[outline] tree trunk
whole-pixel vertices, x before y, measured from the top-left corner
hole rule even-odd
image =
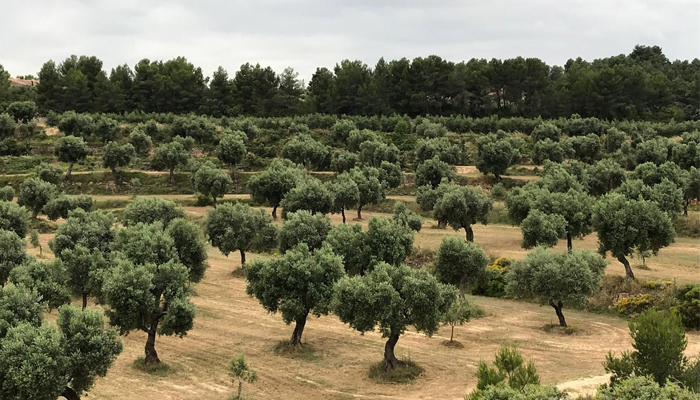
[[[87,306],[88,293],[83,293],[82,296],[82,309],[84,310]]]
[[[175,185],[174,170],[174,168],[171,168],[169,171],[170,180],[170,184],[173,185]]]
[[[277,210],[278,204],[276,204],[273,206],[272,213],[273,219],[277,219]]]
[[[156,332],[156,328],[155,326],[150,329],[148,333],[148,337],[147,342],[145,348],[145,364],[149,365],[152,364],[156,364],[160,363],[155,346]]]
[[[341,207],[342,220],[344,224],[345,222],[346,224],[346,219],[344,207]]]
[[[65,179],[66,181],[70,181],[71,177],[71,174],[74,163],[70,163],[67,170]]]
[[[496,179],[497,182],[500,182],[501,181],[501,177],[500,174],[496,173],[494,173],[494,175]]]
[[[362,207],[362,205],[359,205],[357,211],[357,219],[360,220],[362,219],[361,213]]]
[[[242,386],[242,380],[240,379],[239,378],[238,389],[237,399],[239,399],[241,398]]]
[[[387,370],[397,368],[402,362],[396,358],[394,352],[395,346],[399,338],[399,334],[390,334],[389,338],[385,344],[384,359],[384,369]]]
[[[451,326],[451,331],[450,342],[454,341],[453,340],[454,333],[454,329],[455,325],[453,323]]]
[[[622,256],[617,257],[618,261],[622,263],[625,268],[627,278],[633,279],[635,278],[629,262],[624,255],[620,255]]]
[[[216,196],[212,195],[213,207],[215,208],[217,207],[217,203]]]
[[[241,259],[241,264],[242,266],[245,265],[246,259],[246,255],[245,250],[241,249],[239,250]]]
[[[683,204],[683,215],[687,217],[688,215],[688,208],[690,200],[691,199],[686,199]]]
[[[236,188],[238,187],[239,178],[237,170],[235,165],[232,164],[231,169],[233,181],[233,187]]]
[[[563,315],[562,310],[563,305],[561,301],[556,304],[552,301],[550,301],[550,305],[554,308],[559,321],[561,327],[567,327],[567,324]]]
[[[60,396],[61,397],[63,397],[68,400],[80,400],[80,396],[75,391],[75,390],[67,386],[66,386]]]
[[[573,247],[572,244],[572,237],[570,233],[568,231],[567,234],[567,248],[569,252],[572,252]]]
[[[473,230],[471,226],[467,226],[466,228],[465,226],[466,236],[466,240],[469,242],[474,242],[474,235]]]
[[[459,291],[459,295],[460,297],[464,297],[465,290],[466,276],[463,276],[460,280],[458,286]]]
[[[308,313],[301,318],[296,319],[295,327],[292,334],[290,341],[290,346],[298,346],[302,345],[301,340],[303,332],[306,322]]]

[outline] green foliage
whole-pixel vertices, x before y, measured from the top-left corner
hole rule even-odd
[[[444,325],[448,325],[452,327],[453,330],[456,325],[463,325],[471,319],[473,310],[473,306],[467,301],[466,297],[459,296],[452,304],[443,317],[442,322]],[[451,335],[451,342],[453,338]]]
[[[71,299],[70,294],[66,286],[66,270],[60,262],[39,262],[30,258],[24,263],[16,267],[10,272],[9,281],[17,286],[24,286],[38,294],[43,304],[47,305],[49,309],[57,309],[62,305],[70,302]]]
[[[601,386],[593,399],[596,400],[637,400],[641,399],[660,400],[692,400],[697,399],[697,394],[687,389],[682,389],[678,384],[671,382],[662,387],[650,377],[641,376],[639,377],[633,377],[622,380],[611,386]]]
[[[132,131],[129,135],[129,143],[134,147],[134,156],[147,156],[152,148],[153,144],[151,137],[147,134],[140,128],[136,127]]]
[[[277,245],[277,230],[272,221],[272,217],[263,210],[256,210],[246,204],[238,203],[225,203],[209,211],[204,226],[204,230],[213,246],[217,248],[226,256],[234,251],[240,251],[243,259],[245,251],[252,250],[266,251]]]
[[[356,207],[360,198],[360,194],[358,186],[349,173],[341,173],[336,176],[336,179],[330,182],[329,189],[333,198],[333,204],[332,211],[336,213],[343,213],[343,222],[345,222],[345,210]]]
[[[10,115],[6,113],[0,113],[0,139],[2,139],[14,136],[16,125],[14,118]]]
[[[695,387],[699,384],[698,377],[691,374],[686,374],[686,370],[692,367],[684,355],[687,344],[687,340],[680,316],[674,313],[661,312],[650,309],[629,322],[630,334],[633,340],[633,352],[623,352],[620,358],[615,357],[610,352],[607,356],[605,366],[606,371],[612,374],[611,382],[614,386],[620,381],[633,376],[649,376],[658,384],[663,386],[670,380]]]
[[[405,203],[400,201],[395,201],[393,209],[393,215],[392,220],[398,222],[416,232],[420,231],[422,227],[422,218],[417,214],[412,211],[407,209]]]
[[[288,191],[280,203],[282,209],[282,217],[286,219],[288,214],[301,210],[305,210],[314,214],[316,213],[327,214],[333,209],[333,194],[327,185],[318,179],[310,176],[306,176],[298,182],[295,187]]]
[[[534,163],[540,165],[544,164],[546,161],[550,161],[560,163],[566,158],[567,152],[564,144],[557,141],[554,141],[546,137],[544,140],[537,141],[534,145],[531,157]]]
[[[603,159],[588,167],[587,169],[589,192],[592,196],[601,196],[619,187],[626,179],[625,171],[617,162],[612,159]]]
[[[6,109],[7,114],[11,115],[15,121],[25,123],[27,123],[34,119],[37,114],[37,109],[36,104],[32,101],[17,101],[9,104]]]
[[[370,271],[363,276],[346,277],[340,280],[336,285],[332,306],[333,311],[341,320],[360,332],[372,331],[376,327],[383,337],[389,338],[393,336],[397,341],[399,335],[403,334],[409,325],[413,326],[416,330],[430,336],[437,331],[444,315],[456,298],[456,289],[450,286],[441,284],[432,276],[427,271],[412,269],[405,265],[393,266],[380,262]]]
[[[152,164],[155,168],[169,170],[170,172],[172,182],[173,171],[178,167],[186,166],[189,161],[189,151],[181,141],[173,140],[172,142],[161,144],[156,150],[153,156]]]
[[[608,252],[625,264],[625,257],[636,251],[643,252],[650,251],[656,255],[661,248],[668,246],[675,240],[675,232],[668,216],[658,208],[656,203],[643,200],[628,200],[623,195],[614,193],[603,196],[593,207],[592,225],[598,234],[599,252],[604,255]],[[625,265],[629,276],[631,272],[628,265]]]
[[[638,145],[636,149],[636,161],[638,165],[646,162],[651,162],[657,165],[664,163],[667,159],[669,151],[669,143],[667,138],[655,138],[651,140],[646,140]]]
[[[566,219],[562,216],[558,214],[546,214],[537,209],[533,209],[521,223],[520,226],[523,234],[522,247],[528,249],[539,246],[552,247],[557,245],[559,239],[566,236]]]
[[[419,165],[426,161],[430,160],[436,157],[447,164],[454,165],[458,164],[460,160],[460,151],[458,147],[445,138],[441,137],[440,138],[426,139],[421,139],[416,143],[415,150],[415,165]]]
[[[25,254],[26,245],[23,239],[18,236],[15,232],[0,229],[0,284],[4,284],[8,278],[12,270],[23,263],[26,258],[26,252]]]
[[[11,202],[15,196],[15,192],[12,186],[7,185],[9,186],[6,186],[0,187],[0,201],[7,202]]]
[[[301,169],[291,163],[276,159],[269,164],[266,170],[253,176],[249,181],[248,185],[253,201],[262,204],[268,204],[274,207],[272,216],[276,218],[276,209],[288,192],[296,186],[302,175]]]
[[[324,162],[328,155],[328,149],[321,143],[314,140],[310,135],[303,134],[295,137],[284,145],[282,152],[282,156],[291,160],[295,163],[303,165],[308,169],[314,168],[320,170],[323,166]]]
[[[72,196],[62,194],[49,200],[42,210],[50,220],[54,221],[60,218],[67,218],[70,211],[77,209],[82,209],[89,212],[93,206],[93,200],[91,196],[84,195]]]
[[[378,140],[369,140],[361,143],[360,148],[359,161],[364,165],[378,168],[383,161],[393,164],[397,164],[400,159],[400,152],[394,144],[387,144]]]
[[[104,143],[108,143],[117,139],[120,132],[119,123],[114,119],[102,116],[96,119],[94,123],[92,133],[100,139]]]
[[[503,346],[496,355],[494,362],[494,368],[490,367],[483,361],[479,363],[476,374],[478,379],[477,388],[467,398],[471,400],[482,399],[496,399],[500,398],[509,399],[554,399],[565,398],[554,388],[539,387],[540,380],[533,362],[525,363],[517,349]],[[506,397],[498,397],[503,395],[491,397],[500,392],[506,394]],[[533,394],[541,391],[541,395],[548,394],[542,397]]]
[[[284,252],[297,247],[299,243],[304,243],[311,252],[321,247],[331,229],[330,219],[325,215],[318,214],[314,215],[304,210],[300,210],[295,212],[287,214],[286,219],[279,231],[280,252]]]
[[[543,122],[535,128],[532,132],[531,137],[533,142],[537,142],[542,141],[548,139],[554,142],[559,142],[561,135],[561,129],[552,123],[548,122]]]
[[[54,196],[56,196],[56,186],[52,184],[36,178],[27,178],[20,184],[18,194],[18,204],[24,206],[32,212],[32,216],[35,220],[38,215]]]
[[[337,173],[347,172],[359,164],[359,158],[357,154],[351,152],[345,151],[336,151],[333,155],[330,166],[331,170]]]
[[[99,294],[102,284],[102,272],[108,268],[108,262],[100,251],[96,249],[89,249],[78,243],[73,249],[67,248],[62,251],[59,256],[64,268],[66,276],[66,286],[74,296],[80,296],[85,298]]]
[[[9,201],[0,201],[0,230],[11,231],[18,235],[21,239],[26,236],[28,227],[27,214],[27,210],[16,203]]]
[[[86,137],[92,134],[94,121],[89,114],[81,114],[69,111],[61,115],[57,126],[59,130],[68,136]]]
[[[166,227],[172,220],[185,217],[184,210],[172,201],[156,197],[137,197],[130,202],[124,210],[121,218],[123,223],[127,226],[134,225],[138,223],[150,224],[159,221]]]
[[[54,152],[59,161],[69,163],[69,167],[67,172],[66,179],[69,179],[73,164],[82,160],[87,156],[88,150],[87,143],[80,137],[70,135],[57,139]]]
[[[43,162],[36,167],[35,168],[35,172],[37,177],[42,180],[54,184],[58,184],[62,175],[61,169],[50,164],[44,163]]]
[[[49,246],[53,253],[60,258],[65,249],[73,249],[80,244],[87,249],[95,249],[104,254],[109,253],[111,244],[115,234],[113,228],[114,220],[111,213],[106,213],[100,210],[87,212],[81,209],[77,209],[69,212],[66,222],[60,225],[56,231],[54,238],[49,242]]]
[[[361,218],[361,211],[362,207],[368,204],[376,204],[385,199],[385,190],[379,179],[379,171],[375,168],[365,168],[361,169],[356,167],[349,171],[350,176],[355,183],[357,184],[360,196],[359,195],[358,210],[358,219]]]
[[[492,206],[491,201],[486,193],[479,188],[470,186],[461,187],[457,186],[448,189],[441,198],[436,201],[433,211],[436,220],[445,222],[456,230],[463,228],[465,229],[468,242],[473,240],[473,234],[471,225],[478,223],[486,224],[488,213]]]
[[[132,144],[128,143],[121,145],[113,141],[109,141],[104,147],[102,159],[103,161],[103,166],[110,169],[115,176],[115,180],[119,183],[117,168],[127,166],[130,162],[135,150],[134,146]]]
[[[229,190],[233,186],[233,182],[231,178],[227,173],[211,164],[211,163],[206,162],[197,169],[192,178],[195,189],[199,192],[206,196],[211,196],[215,208],[217,204],[217,198],[222,198]]]
[[[190,282],[197,283],[201,281],[208,266],[206,262],[207,258],[207,253],[202,232],[198,225],[189,222],[182,218],[178,218],[171,221],[165,230],[165,233],[172,238],[178,260],[187,268],[189,274],[188,278]]]
[[[245,361],[244,354],[241,353],[237,358],[230,359],[228,373],[234,383],[238,380],[239,384],[238,394],[235,398],[240,399],[241,397],[241,391],[243,382],[250,383],[254,383],[258,380],[257,373],[250,368]]]
[[[435,138],[444,136],[448,130],[442,125],[437,123],[431,123],[428,119],[424,119],[421,123],[416,125],[415,130],[416,134],[420,137],[431,138]]]
[[[497,384],[488,386],[484,389],[475,391],[465,398],[468,400],[563,400],[568,398],[567,394],[561,391],[555,386],[542,386],[538,384],[533,384],[527,385],[521,390],[517,390],[508,385],[504,381]]]
[[[465,241],[453,236],[445,236],[437,253],[437,258],[435,262],[435,275],[438,280],[443,283],[457,285],[463,295],[467,286],[472,286],[482,277],[489,262],[488,258],[482,249],[475,243]]]
[[[599,136],[594,133],[590,133],[584,136],[578,136],[568,139],[568,143],[570,144],[573,151],[574,157],[578,160],[588,164],[591,164],[600,158],[601,148],[601,142]]]
[[[40,299],[37,293],[23,286],[16,286],[10,283],[4,286],[0,286],[0,341],[6,336],[9,329],[15,327],[21,323],[26,323],[32,326],[37,327],[41,325],[43,313],[45,308],[40,302]]]
[[[560,324],[565,327],[563,315],[559,315],[564,304],[575,305],[583,305],[591,294],[598,290],[607,262],[599,255],[587,250],[580,251],[574,250],[561,255],[541,248],[531,251],[524,259],[516,261],[508,276],[508,283],[507,292],[512,296],[538,298],[542,304],[548,304],[555,308],[560,319]]]
[[[677,291],[677,298],[679,302],[678,308],[678,312],[681,318],[683,325],[687,328],[699,330],[700,328],[700,284],[687,284]]]
[[[483,136],[477,140],[477,145],[478,153],[476,163],[476,168],[484,174],[493,173],[496,178],[500,180],[500,176],[504,174],[509,166],[515,163],[520,157],[519,151],[511,145],[511,142],[504,138],[500,138],[494,134]]]
[[[246,293],[256,298],[266,310],[273,313],[280,312],[285,323],[289,324],[295,320],[296,326],[290,344],[297,345],[301,343],[301,336],[308,314],[319,316],[329,314],[334,284],[344,275],[341,257],[335,255],[329,247],[323,247],[312,253],[305,244],[301,243],[294,248],[287,251],[283,256],[263,261],[256,260],[248,265],[246,273],[247,282]]]
[[[378,169],[380,182],[387,188],[394,188],[398,187],[402,184],[404,180],[404,176],[399,164],[386,161],[382,161]]]
[[[453,180],[456,178],[456,171],[455,167],[446,163],[436,156],[418,165],[415,174],[415,184],[419,186],[429,185],[435,189],[444,179]]]
[[[474,295],[481,295],[491,297],[503,297],[506,295],[507,279],[512,260],[502,257],[501,258],[496,259],[493,264],[487,266],[482,279],[481,278],[472,292]]]
[[[216,149],[217,157],[224,163],[230,165],[233,169],[242,162],[247,152],[245,142],[247,141],[247,137],[245,133],[240,131],[233,131],[231,132],[226,132],[221,139]]]

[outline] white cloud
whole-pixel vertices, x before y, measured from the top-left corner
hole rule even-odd
[[[108,69],[123,63],[133,65],[142,58],[167,59],[182,55],[209,74],[222,64],[232,75],[245,61],[271,66],[278,71],[292,65],[307,82],[317,66],[331,67],[344,58],[359,59],[372,66],[382,55],[386,60],[404,57],[410,58],[435,54],[452,61],[480,58],[538,57],[550,64],[563,64],[570,58],[592,59],[630,52],[635,44],[660,45],[670,59],[691,59],[700,55],[700,3],[694,0],[571,0],[567,1],[545,0],[479,2],[450,0],[445,1],[297,0],[292,1],[270,0],[140,0],[27,0],[17,10],[4,9],[0,16],[0,63],[13,74],[36,73],[45,61],[53,59],[59,62],[71,54],[97,55]]]

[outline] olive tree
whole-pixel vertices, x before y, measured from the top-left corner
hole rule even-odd
[[[66,285],[66,272],[62,263],[55,260],[48,262],[41,262],[37,261],[31,257],[28,257],[23,264],[16,266],[10,273],[8,281],[17,286],[23,286],[37,293],[40,298],[42,303],[50,310],[59,308],[61,306],[70,302],[71,298],[70,294]]]
[[[329,153],[327,148],[321,143],[315,140],[309,134],[301,134],[294,137],[284,145],[282,152],[282,156],[291,160],[295,163],[304,165],[308,169],[316,168],[317,169],[321,167]]]
[[[193,183],[196,190],[206,196],[211,196],[214,208],[217,208],[217,198],[222,198],[229,190],[233,183],[230,176],[220,169],[207,162],[200,166],[193,175],[192,178]]]
[[[90,211],[93,205],[93,200],[91,196],[85,195],[79,195],[75,196],[65,195],[62,194],[53,198],[44,206],[42,210],[51,221],[56,220],[59,218],[67,218],[70,211],[80,208],[86,211]]]
[[[66,172],[65,180],[70,180],[72,170],[75,163],[85,159],[89,150],[86,142],[80,137],[70,135],[58,139],[55,145],[55,154],[59,161],[69,163],[69,166]]]
[[[104,377],[123,348],[116,330],[105,326],[103,313],[93,310],[80,310],[71,306],[61,306],[55,326],[42,320],[38,299],[36,295],[24,288],[11,285],[0,289],[0,303],[14,306],[0,317],[0,326],[5,326],[0,331],[0,382],[2,382],[3,397],[10,399],[40,399],[51,400],[61,397],[71,400],[77,400],[94,385],[96,378]],[[18,312],[20,306],[33,312]]]
[[[151,137],[139,127],[135,127],[129,135],[128,141],[133,147],[134,153],[134,157],[138,157],[147,156],[152,148],[153,144]]]
[[[601,146],[601,142],[599,136],[593,133],[590,133],[584,136],[569,137],[568,142],[571,146],[575,158],[586,163],[591,164],[600,158]]]
[[[418,165],[415,172],[415,184],[419,186],[429,185],[435,189],[444,179],[453,180],[456,178],[456,171],[455,167],[441,160],[436,156]]]
[[[174,169],[178,167],[187,165],[189,161],[189,152],[185,145],[182,141],[174,140],[170,142],[162,144],[157,148],[154,154],[152,162],[154,167],[160,169],[165,169],[169,171],[170,182],[173,186],[175,183]]]
[[[13,199],[15,195],[15,191],[12,186],[8,185],[0,187],[0,201],[2,201],[11,202]]]
[[[483,136],[477,140],[477,155],[476,168],[484,174],[493,173],[497,181],[500,181],[501,177],[506,171],[508,167],[514,163],[520,158],[520,154],[518,150],[512,146],[511,142],[505,138],[499,138],[494,134]]]
[[[416,232],[420,231],[422,227],[422,218],[417,214],[410,210],[408,210],[405,203],[401,201],[396,201],[393,208],[393,213],[392,220],[401,224],[407,227]]]
[[[279,231],[280,252],[285,252],[293,248],[296,248],[299,243],[303,243],[307,246],[309,250],[313,251],[321,247],[328,233],[331,229],[331,225],[328,216],[318,214],[314,215],[305,210],[301,210],[288,214]]]
[[[598,233],[599,251],[602,255],[608,252],[624,265],[627,278],[635,278],[629,262],[626,257],[637,252],[651,252],[656,255],[660,249],[669,245],[675,240],[675,231],[668,215],[659,209],[658,205],[654,202],[643,200],[631,200],[618,193],[611,193],[603,197],[594,205],[592,221],[594,229]]]
[[[613,190],[621,185],[626,180],[626,174],[624,168],[613,159],[603,159],[588,167],[587,169],[589,193],[594,196],[601,196]]]
[[[463,187],[456,187],[448,191],[436,202],[433,210],[435,217],[438,221],[444,221],[456,230],[464,228],[466,233],[466,240],[472,242],[474,239],[472,225],[478,223],[486,224],[488,213],[492,205],[491,201],[486,193],[477,187],[467,186]]]
[[[357,212],[357,219],[361,221],[362,217],[361,212],[363,207],[368,204],[377,204],[385,199],[385,190],[379,179],[379,173],[377,169],[370,167],[361,169],[356,167],[349,171],[350,176],[357,185],[360,194]]]
[[[37,107],[34,101],[17,101],[10,103],[7,107],[5,111],[13,117],[15,121],[23,123],[29,123],[37,114]]]
[[[554,124],[550,122],[543,122],[533,129],[531,136],[532,142],[537,142],[548,139],[557,143],[560,139],[562,134],[561,129]]]
[[[318,213],[325,214],[329,213],[333,207],[333,194],[329,189],[329,187],[318,179],[310,176],[306,176],[298,182],[296,186],[287,193],[280,203],[282,210],[282,217],[286,219],[288,214],[300,210],[306,210],[314,214]]]
[[[166,227],[172,220],[185,217],[184,210],[173,202],[169,200],[163,199],[156,197],[137,197],[130,202],[124,210],[121,218],[124,225],[128,226],[140,223],[150,224],[159,221]]]
[[[0,230],[12,231],[17,234],[20,238],[24,238],[27,234],[28,231],[27,210],[16,203],[9,201],[0,201]]]
[[[42,163],[36,166],[34,170],[37,177],[42,180],[57,185],[60,181],[62,174],[61,169],[57,167],[47,163]]]
[[[332,209],[331,211],[335,213],[341,213],[344,224],[346,221],[345,210],[353,208],[359,203],[360,195],[359,189],[357,184],[347,172],[345,172],[338,175],[330,184],[329,189],[333,198]]]
[[[587,250],[562,253],[553,253],[543,248],[539,248],[530,252],[524,259],[516,261],[513,267],[507,276],[508,283],[507,292],[514,296],[539,299],[542,304],[549,304],[555,311],[561,327],[568,327],[562,310],[565,304],[572,305],[584,305],[588,297],[599,289],[600,281],[606,266],[606,261],[599,255]]]
[[[404,177],[403,173],[399,164],[386,161],[382,161],[378,168],[379,176],[378,178],[383,185],[387,188],[395,188],[400,186],[404,181]]]
[[[442,161],[448,164],[455,165],[459,163],[460,157],[460,152],[459,147],[449,142],[447,138],[439,137],[441,138],[421,139],[416,143],[415,152],[415,165],[418,165],[437,156]]]
[[[256,298],[267,311],[273,313],[280,312],[285,323],[289,324],[295,321],[295,326],[289,342],[289,346],[297,346],[301,345],[303,331],[309,314],[319,316],[329,314],[334,285],[344,274],[342,260],[327,246],[312,252],[305,244],[301,243],[296,247],[289,250],[282,256],[267,260],[257,260],[250,263],[247,268],[246,276],[247,280],[246,293]]]
[[[87,306],[88,297],[99,294],[102,284],[102,274],[109,266],[108,261],[98,249],[89,249],[79,243],[72,249],[68,248],[63,250],[59,256],[65,269],[67,281],[67,287],[74,296],[79,296],[82,300],[82,307],[84,310]]]
[[[347,151],[338,151],[333,154],[331,161],[331,170],[337,173],[341,173],[346,172],[350,170],[359,164],[359,158],[357,154]]]
[[[26,242],[14,232],[0,229],[0,286],[2,286],[7,280],[12,270],[23,263],[26,259]]]
[[[127,166],[130,162],[135,150],[132,144],[128,143],[121,145],[113,141],[111,141],[104,146],[102,158],[103,160],[103,166],[110,169],[114,177],[115,183],[119,184],[121,182],[121,178],[117,168]]]
[[[523,234],[522,247],[528,249],[539,246],[552,247],[558,245],[558,240],[566,235],[566,221],[564,217],[558,214],[547,214],[537,209],[533,209],[529,213],[527,217],[521,222],[520,226]]]
[[[190,271],[179,259],[172,237],[165,233],[160,222],[152,224],[137,224],[118,231],[113,246],[112,264],[103,276],[101,301],[108,306],[107,314],[112,325],[119,327],[122,334],[139,329],[147,334],[145,349],[145,364],[161,363],[154,345],[157,335],[177,335],[183,338],[192,327],[196,309],[189,299],[191,294],[190,279]]]
[[[27,178],[19,185],[18,200],[18,204],[24,206],[32,212],[32,218],[36,219],[38,215],[49,202],[52,199],[56,196],[57,191],[55,185],[41,180],[37,178]]]
[[[248,187],[251,193],[252,198],[256,203],[267,204],[273,207],[272,213],[273,219],[277,218],[276,210],[287,193],[296,186],[303,174],[302,170],[297,166],[289,162],[284,162],[283,160],[275,159],[269,165],[266,170],[251,177],[248,183]]]
[[[95,249],[106,255],[110,253],[110,247],[115,235],[113,227],[114,223],[114,219],[112,214],[99,210],[88,212],[81,209],[77,209],[69,212],[65,223],[61,224],[57,229],[53,239],[49,242],[49,246],[52,251],[58,258],[62,258],[62,254],[65,249],[72,249],[80,245],[88,249]]]
[[[567,247],[570,251],[573,248],[572,239],[584,237],[593,231],[591,222],[593,201],[585,192],[573,189],[569,189],[566,193],[551,193],[547,190],[539,191],[532,206],[534,209],[550,215],[560,215],[566,221],[565,232],[567,240]]]
[[[429,336],[437,332],[444,315],[448,310],[456,297],[456,288],[439,283],[437,279],[424,270],[412,269],[406,265],[392,266],[385,263],[380,263],[363,276],[345,277],[336,284],[332,305],[333,312],[345,323],[362,333],[378,329],[382,336],[387,339],[384,352],[384,370],[394,369],[403,363],[395,357],[395,347],[401,334],[405,332],[409,325]]]
[[[482,249],[476,243],[463,241],[453,236],[444,237],[438,250],[436,260],[434,266],[434,273],[437,279],[443,283],[456,285],[459,289],[460,295],[463,296],[468,285],[474,285],[485,274],[489,259]]]
[[[212,245],[217,248],[226,256],[235,251],[240,251],[241,264],[245,265],[247,251],[255,250],[260,251],[270,250],[276,246],[277,240],[277,230],[270,215],[263,210],[257,210],[244,203],[225,203],[214,209],[210,210],[205,221],[204,230]]]
[[[237,167],[244,159],[247,153],[246,145],[247,137],[244,132],[238,131],[224,133],[216,149],[216,154],[220,161],[230,166],[234,185],[238,186],[238,176]]]

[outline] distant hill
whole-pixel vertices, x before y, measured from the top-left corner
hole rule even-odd
[[[8,79],[11,85],[18,86],[35,86],[39,83],[39,79],[26,79],[14,78],[10,77]]]

